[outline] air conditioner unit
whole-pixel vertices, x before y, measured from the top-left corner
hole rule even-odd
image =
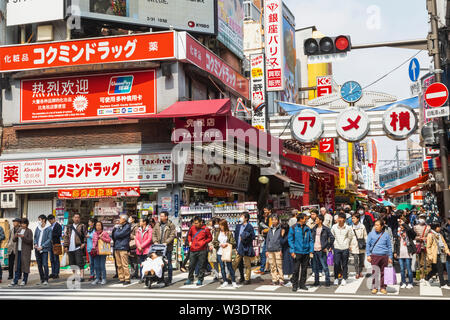
[[[2,192],[0,196],[1,196],[1,200],[0,204],[1,208],[15,208],[17,207],[16,200],[16,196],[15,192]]]

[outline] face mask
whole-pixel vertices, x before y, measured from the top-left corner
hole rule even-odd
[[[244,218],[240,218],[239,222],[240,220],[240,223],[244,223]]]
[[[361,210],[357,213],[362,214],[365,212]]]
[[[219,227],[219,225],[214,225],[214,228],[218,229]]]
[[[423,219],[419,219],[419,223],[421,224],[425,224],[425,220]]]

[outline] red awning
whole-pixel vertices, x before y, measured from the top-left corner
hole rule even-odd
[[[428,174],[415,179],[414,179],[402,184],[387,190],[386,191],[386,195],[390,195],[391,196],[398,193],[417,186],[419,183],[423,183],[427,181],[428,179]]]
[[[224,116],[231,115],[231,103],[230,99],[216,99],[212,100],[207,100],[185,101],[179,101],[173,104],[161,112],[157,114],[153,115],[136,115],[128,117],[128,116],[119,117],[119,119],[140,119],[163,118],[197,117],[213,115],[218,116]]]

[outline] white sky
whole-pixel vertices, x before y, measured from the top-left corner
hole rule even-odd
[[[352,39],[352,44],[360,44],[399,40],[425,39],[428,32],[428,17],[425,0],[329,0],[283,0],[295,16],[297,29],[314,25],[322,33],[329,36],[350,35]],[[341,84],[348,80],[356,80],[364,87],[390,71],[415,54],[418,50],[387,48],[353,50],[346,59],[333,63],[333,73],[335,81]],[[371,87],[367,90],[384,92],[395,95],[400,99],[411,97],[410,88],[411,82],[408,75],[409,62],[389,76]],[[376,137],[378,148],[378,158],[382,160],[394,159],[395,153],[395,146],[399,145],[401,149],[406,149],[406,141],[398,142],[382,137]],[[426,50],[417,55],[422,68],[429,68],[431,60]],[[404,159],[407,153],[403,152],[399,156]],[[413,139],[418,142],[418,136]]]

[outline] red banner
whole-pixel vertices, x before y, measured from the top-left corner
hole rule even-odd
[[[58,190],[58,199],[81,199],[98,198],[121,197],[140,197],[140,187],[120,187],[118,188],[90,188],[78,189],[62,190]]]
[[[227,116],[209,116],[207,117],[183,118],[175,118],[176,132],[174,136],[174,143],[187,142],[196,142],[227,141]]]
[[[127,36],[107,37],[78,40],[64,41],[24,45],[16,45],[0,47],[0,72],[16,71],[57,67],[77,66],[79,65],[150,60],[175,59],[175,32],[164,32],[162,33],[150,33]]]
[[[186,59],[191,63],[195,65],[219,79],[231,89],[243,97],[249,100],[249,81],[225,62],[209,50],[188,34],[186,34]]]
[[[334,138],[324,138],[320,140],[319,145],[319,152],[322,153],[334,153],[335,151],[335,147]]]
[[[21,81],[21,123],[87,119],[96,118],[105,118],[141,114],[156,114],[156,83],[155,70],[120,73],[52,78],[25,80]]]

